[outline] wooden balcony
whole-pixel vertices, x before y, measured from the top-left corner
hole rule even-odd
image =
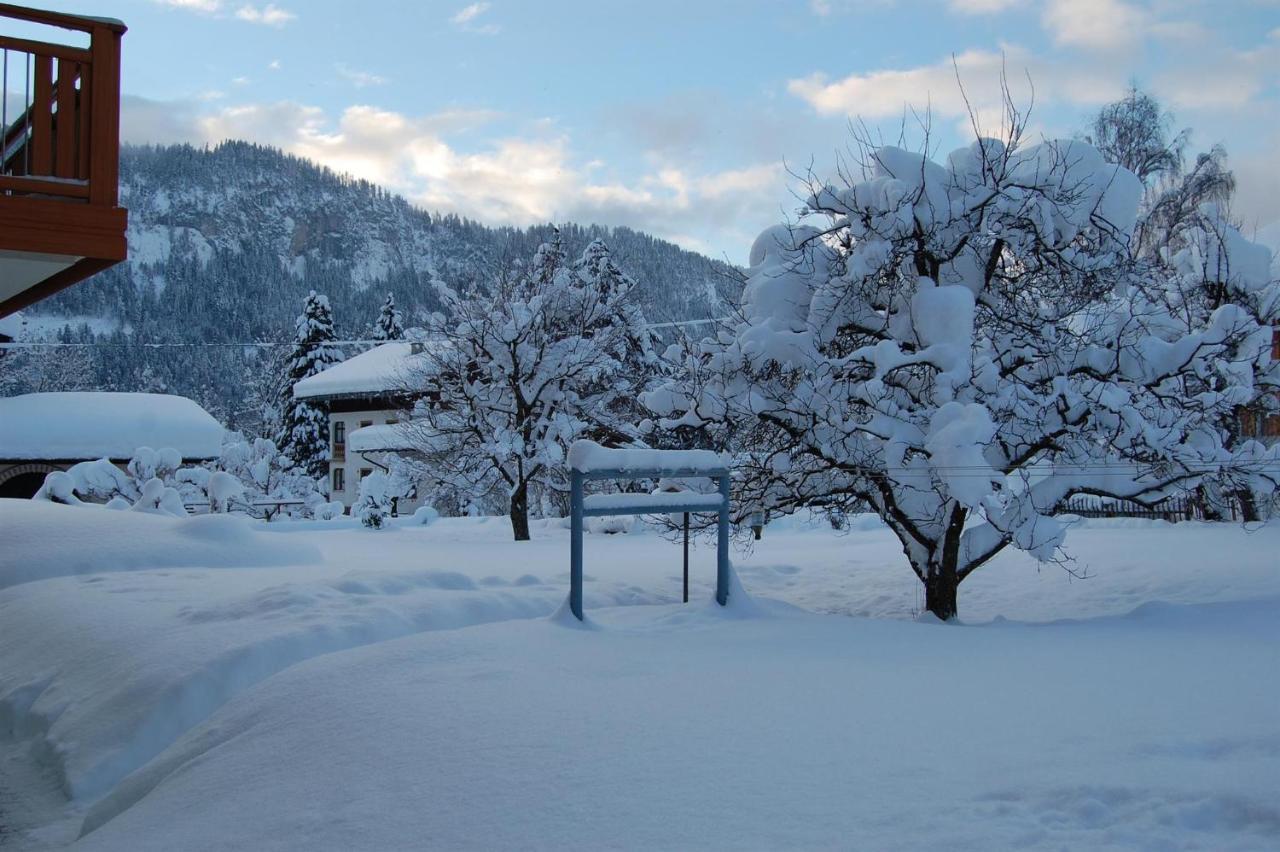
[[[118,21],[43,11],[0,2],[0,54],[3,101],[0,108],[0,318],[126,259],[126,211],[118,206],[120,79],[120,45],[126,27]],[[66,35],[63,41],[88,40],[87,46],[8,36],[11,31],[38,29],[52,37]]]

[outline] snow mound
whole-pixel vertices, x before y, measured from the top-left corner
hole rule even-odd
[[[233,515],[209,515],[181,518],[137,512],[120,512],[97,506],[66,506],[48,502],[4,499],[0,501],[0,540],[5,544],[0,556],[0,588],[61,576],[167,568],[229,568],[234,567],[294,565],[320,560],[319,552],[311,544],[261,534],[253,529],[250,519]]]

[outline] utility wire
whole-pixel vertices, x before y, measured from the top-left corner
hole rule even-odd
[[[95,341],[85,342],[38,341],[22,341],[0,342],[0,349],[41,348],[194,348],[204,347],[217,348],[264,348],[298,345],[296,340],[280,341],[233,341],[211,342],[148,342],[144,341],[116,342]],[[660,329],[703,325],[724,322],[724,317],[699,320],[691,320],[644,324],[644,329]],[[313,345],[347,346],[368,345],[379,345],[390,342],[414,342],[406,340],[392,341],[372,339],[324,340]]]

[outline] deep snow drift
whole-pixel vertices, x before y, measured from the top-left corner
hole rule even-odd
[[[1075,528],[1069,542],[1086,582],[1009,552],[985,567],[961,588],[962,627],[913,622],[921,597],[893,536],[871,519],[856,519],[847,535],[795,520],[771,525],[751,552],[734,552],[743,591],[726,612],[710,604],[714,547],[693,552],[694,604],[679,606],[679,548],[652,533],[587,537],[588,630],[550,619],[567,594],[567,530],[554,521],[536,527],[534,542],[512,543],[506,519],[456,519],[370,532],[348,522],[245,524],[225,549],[181,550],[184,528],[239,519],[171,519],[102,510],[0,501],[0,573],[14,584],[0,591],[0,729],[12,736],[0,762],[0,845],[79,844],[92,849],[714,846],[999,847],[1265,848],[1280,833],[1280,813],[1267,793],[1280,785],[1280,650],[1278,528],[1098,521]],[[74,799],[40,806],[4,797],[44,767]]]

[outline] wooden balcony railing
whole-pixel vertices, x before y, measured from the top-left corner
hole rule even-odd
[[[5,129],[0,146],[0,191],[67,198],[114,206],[118,199],[120,42],[126,27],[119,22],[48,12],[0,3],[0,17],[89,33],[90,45],[83,48],[0,35],[0,59],[4,96],[0,119]],[[20,95],[16,104],[9,103],[14,94]]]
[[[120,64],[121,39],[127,28],[120,21],[59,13],[0,3],[0,279],[4,279],[6,254],[69,259],[66,267],[42,280],[0,280],[0,317],[124,259],[126,212],[119,208]],[[78,45],[5,35],[5,24],[23,22],[12,29],[41,30],[58,28],[88,35],[68,36],[64,41],[78,40]]]

